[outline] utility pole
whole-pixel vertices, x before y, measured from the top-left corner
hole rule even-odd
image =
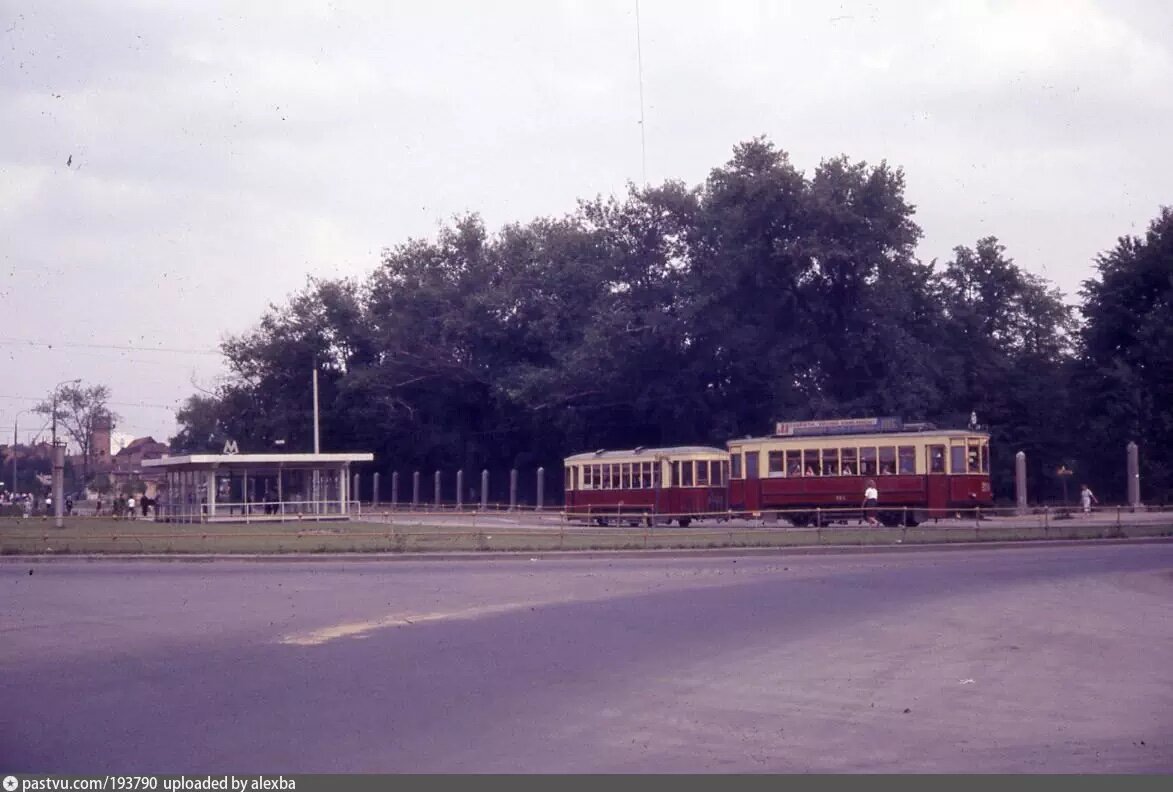
[[[56,412],[59,389],[62,385],[71,384],[79,384],[82,380],[79,378],[58,383],[53,390],[52,411],[52,487],[55,524],[57,528],[63,527],[63,505],[64,495],[63,490],[64,450],[58,446],[56,432],[56,424],[57,416]]]
[[[318,372],[315,364],[313,372],[313,421],[314,443],[314,453],[319,455],[320,451],[319,418]]]
[[[314,369],[312,373],[313,393],[313,423],[314,445],[314,454],[318,455],[320,450],[319,413],[318,378],[317,363],[315,359]],[[315,514],[320,511],[321,487],[320,473],[315,463],[312,475],[312,483],[314,507]]]

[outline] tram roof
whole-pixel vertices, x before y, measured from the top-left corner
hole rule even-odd
[[[803,444],[815,446],[832,441],[859,442],[866,437],[877,441],[904,438],[959,437],[989,437],[989,432],[983,429],[951,428],[927,428],[925,429],[894,431],[848,431],[824,434],[796,435],[781,435],[749,436],[741,438],[734,438],[727,441],[727,446],[746,443],[784,442],[788,444],[799,445]]]
[[[675,447],[649,448],[639,447],[627,450],[604,450],[575,454],[564,459],[566,463],[604,460],[615,459],[646,458],[650,460],[659,455],[669,455],[680,456],[696,454],[703,454],[726,455],[726,450],[721,448],[704,446],[677,446]]]

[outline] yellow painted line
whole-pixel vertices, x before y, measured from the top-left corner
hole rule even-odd
[[[548,603],[528,602],[515,602],[496,605],[481,606],[460,610],[413,614],[397,614],[366,621],[342,623],[302,633],[294,633],[283,636],[279,642],[286,645],[307,646],[321,645],[330,641],[345,638],[364,638],[374,631],[379,629],[450,620],[472,619],[520,610]]]

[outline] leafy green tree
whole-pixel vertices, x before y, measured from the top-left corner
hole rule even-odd
[[[1084,423],[1093,469],[1088,471],[1102,492],[1124,497],[1124,445],[1132,439],[1140,446],[1142,484],[1149,497],[1166,500],[1173,489],[1173,346],[1173,208],[1164,207],[1142,237],[1122,236],[1113,249],[1096,257],[1097,274],[1084,282],[1082,292],[1085,323],[1079,336],[1078,394],[1085,413]]]
[[[108,409],[110,390],[106,385],[85,386],[79,382],[61,386],[36,407],[36,411],[52,418],[55,406],[57,423],[62,433],[70,439],[80,451],[83,462],[82,469],[82,481],[89,481],[92,465],[94,430],[100,424],[108,422],[112,427],[120,417]]]
[[[456,218],[433,239],[411,240],[385,250],[373,275],[361,281],[312,280],[282,305],[272,305],[255,328],[223,344],[230,374],[214,394],[191,397],[179,415],[181,430],[173,442],[178,450],[219,449],[231,437],[245,450],[270,450],[279,438],[291,450],[312,448],[311,371],[320,371],[323,447],[372,449],[384,469],[547,467],[566,453],[590,448],[710,442],[767,430],[773,420],[883,413],[953,422],[977,408],[1007,443],[1044,436],[1040,428],[1059,426],[1071,314],[1048,284],[1019,270],[992,238],[961,249],[942,273],[912,255],[919,235],[900,169],[834,157],[805,176],[768,140],[760,138],[737,145],[731,158],[694,188],[679,182],[629,188],[623,196],[582,201],[571,214],[488,230],[476,214]],[[1041,441],[1049,454],[1061,443],[1049,435]]]
[[[995,491],[1007,498],[1013,490],[1013,455],[1020,449],[1027,454],[1030,481],[1047,482],[1052,471],[1073,452],[1068,395],[1073,335],[1076,327],[1072,308],[1064,302],[1063,295],[1042,279],[1020,269],[993,236],[979,240],[974,248],[958,247],[939,280],[941,299],[947,317],[940,351],[951,385],[943,414],[955,421],[973,411],[991,431],[993,451],[992,467]]]

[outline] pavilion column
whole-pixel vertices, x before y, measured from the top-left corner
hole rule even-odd
[[[341,509],[340,513],[344,515],[348,514],[348,507],[350,491],[350,482],[348,474],[348,465],[339,466],[338,474],[339,478],[339,493],[341,497]]]
[[[206,472],[207,502],[207,510],[206,519],[209,520],[215,515],[216,503],[216,471],[213,467]]]

